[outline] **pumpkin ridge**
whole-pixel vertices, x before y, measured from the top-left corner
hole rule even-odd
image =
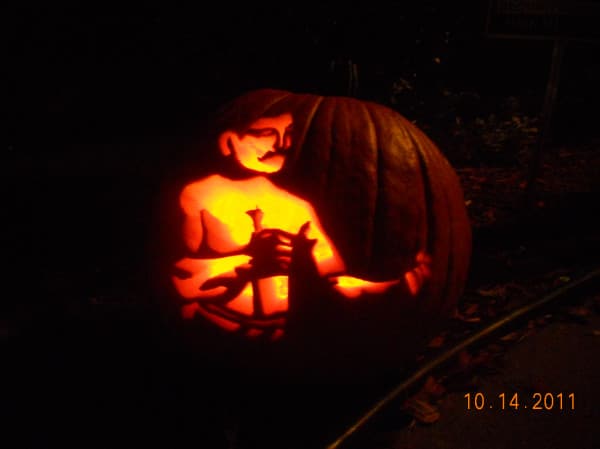
[[[260,89],[260,90],[248,92],[240,97],[235,98],[229,101],[221,108],[217,112],[217,116],[221,121],[223,117],[228,124],[231,120],[231,115],[235,116],[239,120],[241,114],[242,114],[247,110],[252,110],[252,108],[244,107],[246,102],[252,104],[256,98],[265,97],[270,98],[261,107],[262,111],[261,115],[268,112],[271,109],[278,103],[294,95],[293,93],[282,90],[274,89]],[[242,120],[243,122],[247,122],[248,118]]]
[[[407,133],[410,140],[413,146],[413,150],[417,157],[417,159],[422,175],[423,190],[425,202],[425,209],[426,211],[424,219],[425,223],[425,227],[427,234],[425,238],[425,242],[426,247],[424,248],[427,253],[430,253],[433,246],[433,236],[436,225],[436,218],[434,213],[433,213],[431,184],[430,175],[427,169],[427,165],[423,155],[420,150],[418,145],[411,133]]]
[[[328,192],[331,186],[330,183],[333,178],[334,180],[334,169],[335,165],[333,161],[335,153],[335,142],[334,127],[332,126],[329,133],[330,135],[330,144],[327,150],[327,154],[326,169],[323,171],[326,173],[324,190]],[[338,107],[338,104],[335,97],[333,97],[328,100],[330,110],[326,111],[330,114],[330,117],[335,117],[335,112]]]
[[[373,243],[375,239],[375,234],[380,227],[382,211],[382,198],[384,190],[383,179],[384,168],[383,167],[383,149],[378,140],[378,128],[381,128],[376,111],[371,110],[374,106],[369,103],[365,103],[364,107],[369,117],[369,122],[373,129],[375,156],[375,180],[376,190],[371,223],[371,232],[368,240],[366,244],[369,251],[367,265],[369,272],[372,272],[373,256]]]
[[[447,261],[446,280],[444,287],[441,306],[443,310],[446,310],[453,285],[448,279],[454,279],[456,269],[455,265],[454,250],[454,237],[451,206],[449,203],[448,205],[449,197],[448,189],[443,189],[443,193],[447,212],[448,226],[449,252],[448,250]],[[445,176],[445,184],[447,184],[449,180]]]
[[[276,89],[261,89],[256,91],[250,91],[247,95],[252,95],[253,99],[259,97],[273,96],[275,98],[271,98],[269,102],[265,103],[264,110],[267,111],[271,108],[276,104],[294,95],[293,93],[284,90]]]
[[[466,280],[466,270],[468,266],[468,258],[463,267],[460,266],[459,261],[464,257],[464,253],[460,250],[464,242],[470,247],[470,233],[466,234],[459,232],[459,226],[467,221],[468,217],[464,208],[460,211],[456,210],[455,206],[463,203],[462,197],[457,196],[457,192],[462,192],[460,182],[454,171],[448,170],[450,165],[447,159],[440,153],[433,155],[437,160],[438,167],[442,168],[441,172],[445,175],[445,184],[452,185],[452,189],[445,189],[447,209],[448,208],[450,240],[448,267],[448,278]],[[442,305],[442,310],[447,310],[449,305],[456,301],[462,292],[461,282],[448,283],[446,287],[446,301]],[[462,240],[456,237],[455,234],[459,235],[464,234],[468,240]],[[450,202],[455,200],[455,205]]]
[[[320,96],[315,96],[314,100],[308,109],[304,122],[304,126],[301,133],[297,134],[297,144],[294,152],[292,155],[293,159],[287,164],[290,165],[295,166],[298,161],[300,152],[300,148],[304,145],[307,135],[312,123],[314,118],[318,112],[326,97]]]
[[[428,244],[433,249],[438,248],[438,250],[432,254],[438,266],[438,274],[443,266],[444,273],[437,287],[441,291],[433,296],[439,301],[445,301],[444,297],[448,292],[448,264],[438,264],[441,257],[448,259],[450,249],[444,247],[451,245],[446,240],[447,235],[442,235],[445,230],[442,223],[448,223],[448,228],[450,220],[445,213],[443,217],[438,216],[441,207],[435,205],[442,204],[447,199],[445,193],[446,188],[445,179],[440,179],[441,174],[436,160],[431,157],[428,150],[421,143],[427,137],[412,130],[408,130],[407,134],[415,149],[424,177],[427,181],[427,197],[428,201],[426,206],[431,223],[431,232],[428,233]],[[426,304],[425,308],[435,309],[434,304]],[[432,178],[432,173],[437,173],[437,179]],[[447,213],[447,208],[442,208],[443,211]],[[436,189],[435,182],[439,183]]]
[[[265,105],[264,110],[266,112],[267,112],[274,108],[279,104],[292,97],[293,97],[293,94],[289,92],[281,91],[277,90],[276,92],[279,93],[281,92],[282,94],[281,96],[275,99],[274,99],[269,103]]]
[[[424,170],[424,161],[419,153],[415,148],[415,142],[411,140],[412,145],[411,152],[415,157],[418,169],[420,200],[420,202],[425,205],[415,221],[415,235],[418,236],[416,244],[416,251],[423,251],[430,253],[432,246],[432,234],[435,227],[435,222],[432,222],[432,213],[430,204],[431,198],[430,181],[427,174]]]
[[[452,172],[448,170],[450,164],[443,154],[431,151],[430,160],[432,168],[438,172],[442,178],[442,182],[445,187],[443,190],[444,200],[447,212],[448,220],[448,231],[449,241],[446,277],[442,298],[444,299],[439,305],[441,312],[450,312],[449,307],[456,302],[461,293],[461,289],[451,280],[466,277],[461,266],[468,265],[467,261],[463,261],[463,257],[468,257],[459,250],[464,242],[459,240],[455,234],[460,234],[459,229],[467,218],[463,211],[455,210],[452,201],[458,201],[462,204],[462,199],[457,196],[460,191],[460,183],[457,176]],[[428,146],[434,145],[430,140]]]
[[[317,202],[321,211],[323,209],[323,205],[329,203],[331,192],[336,191],[338,187],[333,184],[337,178],[336,174],[338,161],[351,157],[344,152],[345,146],[340,144],[334,133],[335,128],[334,124],[336,113],[340,108],[340,97],[326,97],[322,105],[321,111],[325,118],[325,122],[329,124],[328,129],[326,132],[329,140],[329,145],[324,146],[316,151],[322,151],[325,155],[322,161],[325,167],[320,173],[319,191],[315,192],[317,196],[321,196],[325,195],[327,198],[323,204],[323,198]],[[332,233],[340,225],[338,221],[339,217],[329,211],[325,216],[326,217],[321,223],[327,232]],[[344,254],[344,249],[337,248],[343,252]]]
[[[464,253],[461,249],[465,243],[470,246],[470,233],[468,233],[468,241],[455,237],[455,234],[465,235],[459,231],[459,226],[468,219],[465,208],[461,211],[456,210],[456,204],[462,204],[464,200],[456,195],[456,191],[460,191],[462,196],[462,187],[458,178],[454,172],[446,170],[445,173],[446,179],[446,183],[455,185],[453,189],[445,191],[449,218],[449,226],[451,242],[448,265],[448,272],[449,279],[461,279],[466,280],[466,275],[465,270],[468,268],[468,259],[462,268],[459,263],[459,257],[464,257]],[[463,288],[460,283],[455,282],[453,283],[447,283],[447,296],[445,296],[446,301],[442,305],[442,310],[447,310],[449,305],[456,302],[456,300],[462,293]],[[449,165],[448,161],[444,157],[439,163],[443,165]],[[457,202],[452,205],[452,201]],[[463,220],[459,220],[461,216]]]

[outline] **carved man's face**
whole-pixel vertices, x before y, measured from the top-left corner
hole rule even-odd
[[[286,113],[275,117],[262,117],[251,124],[244,134],[240,135],[232,131],[227,131],[221,135],[219,142],[220,148],[223,154],[228,155],[233,154],[239,163],[250,170],[265,173],[271,173],[279,171],[282,167],[287,153],[291,146],[292,118],[291,114]]]

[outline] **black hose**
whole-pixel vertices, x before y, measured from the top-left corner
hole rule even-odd
[[[425,364],[408,378],[394,388],[363,415],[332,443],[325,449],[336,449],[377,413],[401,394],[411,388],[421,379],[465,349],[491,335],[508,324],[512,323],[532,312],[552,302],[557,298],[570,292],[588,282],[600,277],[600,268],[596,268],[586,274],[555,290],[551,293],[534,302],[525,305],[515,310],[465,339]]]

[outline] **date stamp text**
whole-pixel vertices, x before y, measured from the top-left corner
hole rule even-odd
[[[463,396],[465,400],[466,410],[478,411],[494,409],[497,410],[521,410],[548,411],[552,410],[561,411],[575,411],[575,393],[546,393],[536,392],[528,394],[518,393],[502,393],[495,395],[487,395],[481,392],[476,393],[467,393]]]

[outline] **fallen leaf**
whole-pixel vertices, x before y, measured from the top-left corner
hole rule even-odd
[[[487,317],[492,318],[496,317],[498,313],[493,306],[488,306],[485,313]]]
[[[458,358],[458,362],[460,367],[464,369],[468,367],[471,363],[472,357],[466,350],[464,350],[459,353]]]
[[[496,213],[494,209],[489,209],[485,211],[484,215],[487,220],[491,223],[494,223],[496,220]]]
[[[548,324],[548,320],[553,316],[551,315],[545,315],[545,316],[537,318],[534,323],[538,326],[544,326]]]
[[[487,179],[485,176],[481,176],[471,175],[470,178],[472,181],[482,183],[487,181]]]
[[[467,317],[463,315],[459,312],[455,312],[453,316],[454,319],[467,323],[477,323],[481,321],[481,317]]]
[[[467,373],[463,372],[458,372],[448,377],[444,384],[448,392],[470,392],[478,390],[480,388],[481,380],[479,376],[474,375],[470,372]]]
[[[495,344],[492,343],[487,346],[488,350],[493,353],[499,353],[504,351],[504,349],[501,345]]]
[[[446,389],[441,383],[437,382],[433,376],[429,376],[426,381],[421,391],[423,393],[435,399],[441,397],[445,393]]]
[[[521,335],[517,340],[517,342],[520,342],[526,338],[534,334],[535,332],[535,330],[533,329],[529,329]]]
[[[506,296],[506,287],[504,286],[496,286],[498,287],[493,287],[489,289],[480,289],[476,290],[477,293],[482,296],[487,297],[502,297]]]
[[[407,400],[404,405],[405,410],[418,421],[422,423],[429,424],[433,423],[439,420],[440,416],[439,410],[433,405],[417,397],[412,397]]]
[[[504,342],[514,341],[518,339],[520,335],[517,331],[506,334],[499,339]]]
[[[464,313],[466,315],[473,315],[478,309],[478,304],[472,304],[468,306]]]
[[[587,307],[583,306],[573,306],[575,307],[570,307],[568,310],[568,314],[575,317],[585,317],[590,316],[591,312]]]
[[[445,340],[445,336],[444,334],[440,334],[432,339],[428,344],[427,347],[432,348],[438,348],[442,346]]]
[[[470,364],[475,367],[482,365],[488,364],[488,363],[491,359],[491,354],[485,350],[481,350],[473,357],[472,358]]]

